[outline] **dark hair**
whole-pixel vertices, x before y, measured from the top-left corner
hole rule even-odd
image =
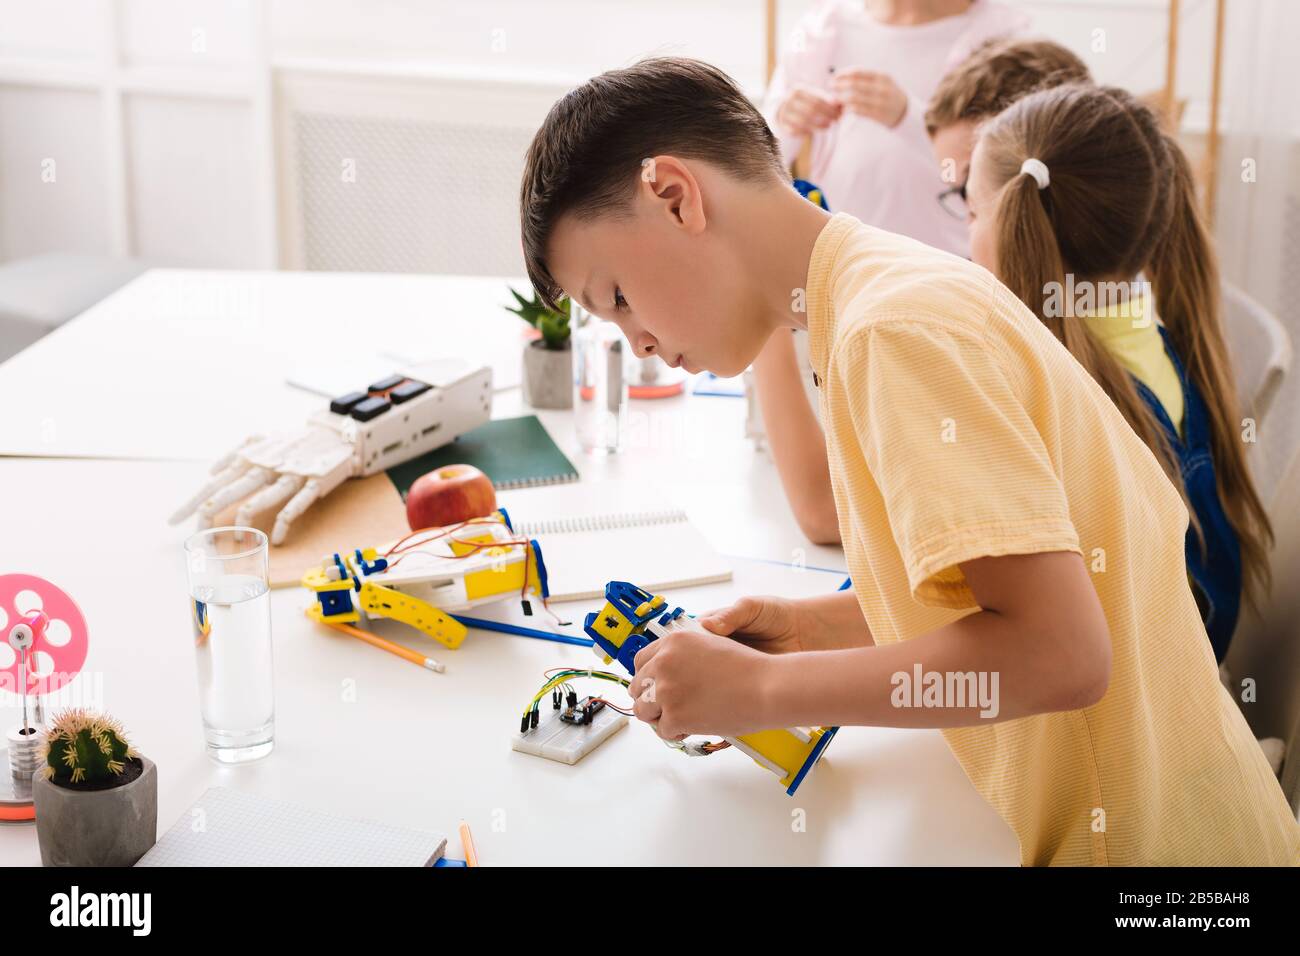
[[[1187,158],[1150,109],[1121,89],[1074,85],[1041,91],[1021,99],[983,127],[980,138],[995,187],[999,187],[997,253],[999,278],[1029,306],[1098,381],[1140,437],[1151,447],[1178,489],[1184,490],[1177,463],[1158,423],[1137,392],[1132,379],[1085,324],[1045,314],[1044,297],[1049,283],[1064,284],[1066,268],[1085,279],[1147,274],[1157,310],[1192,383],[1206,402],[1220,502],[1239,539],[1247,596],[1253,603],[1268,590],[1271,525],[1252,479],[1236,427],[1240,419],[1224,333],[1216,255],[1198,208],[1194,179]],[[1041,190],[1021,165],[1032,157],[1048,166],[1051,185]]]
[[[761,114],[725,73],[703,62],[685,58],[649,58],[627,68],[604,72],[569,92],[551,108],[527,151],[520,195],[520,213],[523,253],[528,275],[539,296],[552,308],[563,293],[546,266],[546,246],[557,221],[568,212],[586,220],[621,211],[633,196],[643,160],[663,153],[705,161],[748,181],[787,176],[775,138]]]
[[[978,120],[996,115],[1023,96],[1040,89],[1071,83],[1089,83],[1093,80],[1084,62],[1067,48],[1048,40],[993,38],[975,49],[968,57],[944,76],[930,100],[925,116],[926,129],[932,135],[939,129],[964,120]]]

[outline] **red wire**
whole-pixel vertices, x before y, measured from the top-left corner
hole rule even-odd
[[[388,564],[388,569],[395,567],[404,557],[417,553],[426,553],[438,558],[462,559],[470,556],[484,549],[500,547],[525,546],[529,544],[528,539],[520,538],[504,539],[487,542],[473,543],[468,551],[460,554],[437,554],[433,552],[419,550],[417,545],[413,545]],[[426,541],[420,541],[419,545],[429,543]]]
[[[437,557],[455,559],[462,559],[470,556],[481,550],[498,547],[510,547],[520,546],[525,548],[524,576],[520,594],[524,600],[528,592],[530,563],[527,557],[531,543],[530,539],[522,538],[499,539],[491,542],[473,543],[468,551],[460,554],[435,554],[431,552],[418,550],[418,546],[425,544],[458,530],[462,525],[448,529],[445,533],[416,543],[403,550],[402,554],[388,564],[388,571],[397,566],[403,558],[411,554],[424,553]],[[548,599],[539,595],[543,608],[548,611],[556,622],[562,625],[569,623],[561,620],[557,614],[550,608]],[[392,554],[396,548],[395,544],[385,555]]]
[[[431,537],[415,543],[400,550],[407,550],[439,539],[471,525],[480,524],[499,524],[495,519],[479,518],[471,518],[457,524],[441,528],[433,527],[419,529],[411,532],[393,544],[382,556],[386,557],[399,550],[402,544],[417,535],[436,530],[440,532]]]
[[[467,526],[478,524],[499,524],[496,519],[483,517],[468,519],[458,524],[439,529],[427,528],[413,531],[397,541],[381,555],[386,558],[396,553],[398,557],[388,563],[388,569],[393,569],[407,554],[418,553],[431,554],[436,557],[465,558],[485,548],[511,546],[525,546],[525,562],[523,584],[521,588],[521,599],[526,599],[529,577],[528,549],[532,541],[526,538],[512,538],[474,544],[469,551],[462,554],[440,555],[418,550],[421,546],[441,539]],[[570,623],[562,620],[550,607],[548,599],[538,595],[543,607],[559,625],[564,626]],[[438,529],[437,534],[403,546],[408,541],[417,535]]]

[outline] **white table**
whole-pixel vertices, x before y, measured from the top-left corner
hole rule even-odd
[[[461,856],[456,821],[469,821],[484,865],[517,863],[1016,864],[1016,838],[971,786],[938,732],[845,728],[795,799],[787,797],[771,776],[734,752],[690,760],[663,747],[646,728],[632,724],[573,768],[511,752],[519,710],[549,666],[591,663],[589,649],[474,631],[458,651],[435,650],[448,672],[436,675],[314,626],[302,614],[306,592],[283,590],[272,595],[276,680],[276,749],[269,758],[243,767],[219,767],[204,754],[180,547],[189,527],[167,527],[165,517],[206,472],[200,461],[80,460],[0,457],[0,567],[48,577],[76,597],[91,626],[91,649],[85,672],[70,691],[120,716],[137,746],[159,765],[159,830],[170,827],[209,785],[228,785],[327,811],[449,833],[448,855]],[[806,544],[789,514],[773,464],[742,437],[743,403],[732,398],[682,398],[632,404],[634,447],[611,459],[582,458],[564,412],[541,416],[588,480],[630,488],[650,474],[724,553],[842,568],[840,551]],[[256,281],[264,299],[279,302],[273,322],[299,322],[294,296],[301,293],[322,325],[341,327],[363,297],[372,315],[397,315],[412,296],[435,303],[482,281],[407,277],[184,273],[187,280],[219,297],[222,284]],[[111,390],[91,343],[104,341],[95,309],[0,368],[0,396],[15,394],[49,368]],[[167,354],[196,354],[172,309],[147,310],[160,276],[153,272],[117,294],[105,324],[129,315],[142,340],[166,344]],[[145,441],[118,453],[88,424],[69,422],[55,437],[62,454],[146,454]],[[241,379],[249,393],[291,408],[298,397],[269,361],[250,366]],[[211,408],[209,362],[194,366],[192,387],[169,395],[168,419]],[[39,863],[34,827],[0,827],[0,862]],[[0,431],[0,453],[39,452],[24,441],[31,405]],[[669,595],[690,609],[738,593],[738,586]],[[525,412],[516,390],[499,394],[493,412],[501,417]],[[251,429],[245,421],[221,425],[233,441]],[[417,647],[420,640],[394,625],[383,632]],[[6,699],[0,725],[15,723],[14,698]],[[106,428],[102,408],[93,403],[86,414]],[[147,371],[147,361],[127,353],[134,372]],[[669,450],[673,465],[650,472]]]
[[[519,384],[518,350],[526,325],[502,307],[510,301],[505,279],[323,273],[221,272],[152,269],[0,366],[0,455],[65,456],[214,460],[249,434],[249,421],[262,431],[298,424],[322,403],[320,396],[287,386],[286,376],[314,364],[336,366],[349,359],[370,361],[383,352],[414,362],[450,353],[493,366],[498,387]],[[372,370],[359,373],[354,389],[380,377]]]

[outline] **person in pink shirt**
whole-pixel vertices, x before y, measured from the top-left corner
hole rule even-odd
[[[990,37],[1023,31],[1029,23],[1025,14],[992,0],[824,0],[804,17],[773,74],[763,112],[777,137],[786,163],[793,162],[807,139],[811,138],[811,167],[806,177],[821,188],[832,210],[850,213],[867,224],[900,233],[956,254],[967,256],[967,225],[947,214],[935,199],[945,186],[934,160],[924,120],[925,106],[944,74]]]
[[[944,75],[990,38],[1023,32],[1029,19],[1009,6],[989,0],[824,0],[803,18],[772,78],[763,111],[777,137],[785,163],[791,163],[811,137],[811,168],[806,177],[819,187],[832,211],[849,213],[867,224],[909,236],[961,256],[968,256],[967,223],[943,209],[939,195],[959,182],[944,182],[924,120],[927,106]],[[802,383],[807,363],[803,333],[774,334],[753,364],[754,382],[765,434],[795,516],[805,535],[816,544],[840,542],[822,431]]]

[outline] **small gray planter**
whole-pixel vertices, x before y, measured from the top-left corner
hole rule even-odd
[[[141,776],[122,786],[100,790],[74,790],[55,784],[38,774],[32,782],[39,845],[43,865],[49,867],[76,866],[131,866],[155,844],[157,831],[157,777],[155,764],[146,757],[140,757],[144,767]]]
[[[532,407],[542,409],[567,409],[573,406],[573,350],[567,342],[564,349],[546,349],[540,339],[527,344],[523,351],[523,392],[525,400]]]

